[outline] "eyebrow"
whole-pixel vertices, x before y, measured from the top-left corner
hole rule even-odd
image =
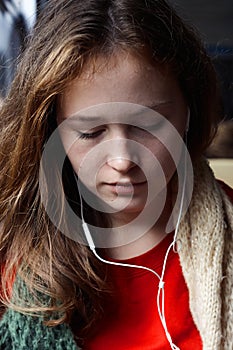
[[[104,120],[104,118],[103,117],[95,116],[89,116],[81,115],[77,115],[79,121],[86,122],[91,122],[95,121]],[[75,115],[74,116],[75,118]]]
[[[106,122],[106,117],[102,116],[96,116],[80,114],[79,115],[79,112],[70,116],[61,118],[62,121],[66,120],[70,120],[71,123],[77,121],[88,123],[88,122],[92,123],[91,122],[103,121]],[[148,108],[154,110],[158,109],[157,108],[162,106],[174,104],[174,102],[173,100],[169,100],[167,101],[163,101],[151,104],[152,105],[141,105],[142,107],[142,109],[138,110],[139,111],[133,113],[133,117],[134,116],[140,115],[143,112],[145,112],[145,109]],[[76,117],[78,119],[74,120],[72,119]]]

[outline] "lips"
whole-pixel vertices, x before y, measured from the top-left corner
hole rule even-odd
[[[111,189],[112,193],[113,192],[119,195],[119,194],[124,195],[132,195],[138,188],[138,190],[146,184],[146,181],[140,182],[130,182],[128,179],[126,183],[126,181],[123,182],[121,181],[108,184],[110,183],[105,184]]]
[[[112,183],[106,183],[107,185],[114,186],[134,186],[144,184],[147,182],[145,181],[137,182],[126,180],[128,181],[121,181],[123,180]]]

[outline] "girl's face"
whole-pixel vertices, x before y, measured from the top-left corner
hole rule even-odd
[[[138,214],[142,211],[146,202],[148,193],[152,189],[148,184],[148,177],[152,176],[154,184],[160,184],[159,174],[157,177],[153,161],[153,156],[161,166],[166,184],[168,184],[176,169],[174,162],[163,141],[142,128],[146,125],[153,125],[153,118],[161,115],[175,127],[179,134],[183,137],[187,119],[187,106],[176,79],[168,67],[153,66],[147,59],[122,52],[109,58],[101,57],[86,65],[81,75],[67,87],[58,102],[58,120],[61,138],[71,163],[80,180],[89,190],[115,210],[125,214],[130,213]],[[169,137],[170,133],[162,128],[163,137],[170,145],[170,149],[179,151],[175,138]]]

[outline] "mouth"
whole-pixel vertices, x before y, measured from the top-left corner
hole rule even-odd
[[[112,191],[113,192],[119,194],[131,194],[133,193],[142,187],[148,182],[146,181],[141,182],[137,182],[123,181],[125,182],[118,181],[120,182],[108,183],[104,184],[107,185]]]
[[[106,185],[113,186],[135,186],[144,184],[148,181],[144,180],[146,181],[135,182],[137,181],[131,181],[127,179],[127,180],[124,181],[122,180],[116,182],[110,183],[106,183]]]

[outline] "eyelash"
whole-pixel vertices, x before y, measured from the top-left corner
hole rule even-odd
[[[81,133],[80,137],[78,138],[86,140],[91,139],[93,139],[97,137],[101,134],[103,130],[101,130],[91,133]]]

